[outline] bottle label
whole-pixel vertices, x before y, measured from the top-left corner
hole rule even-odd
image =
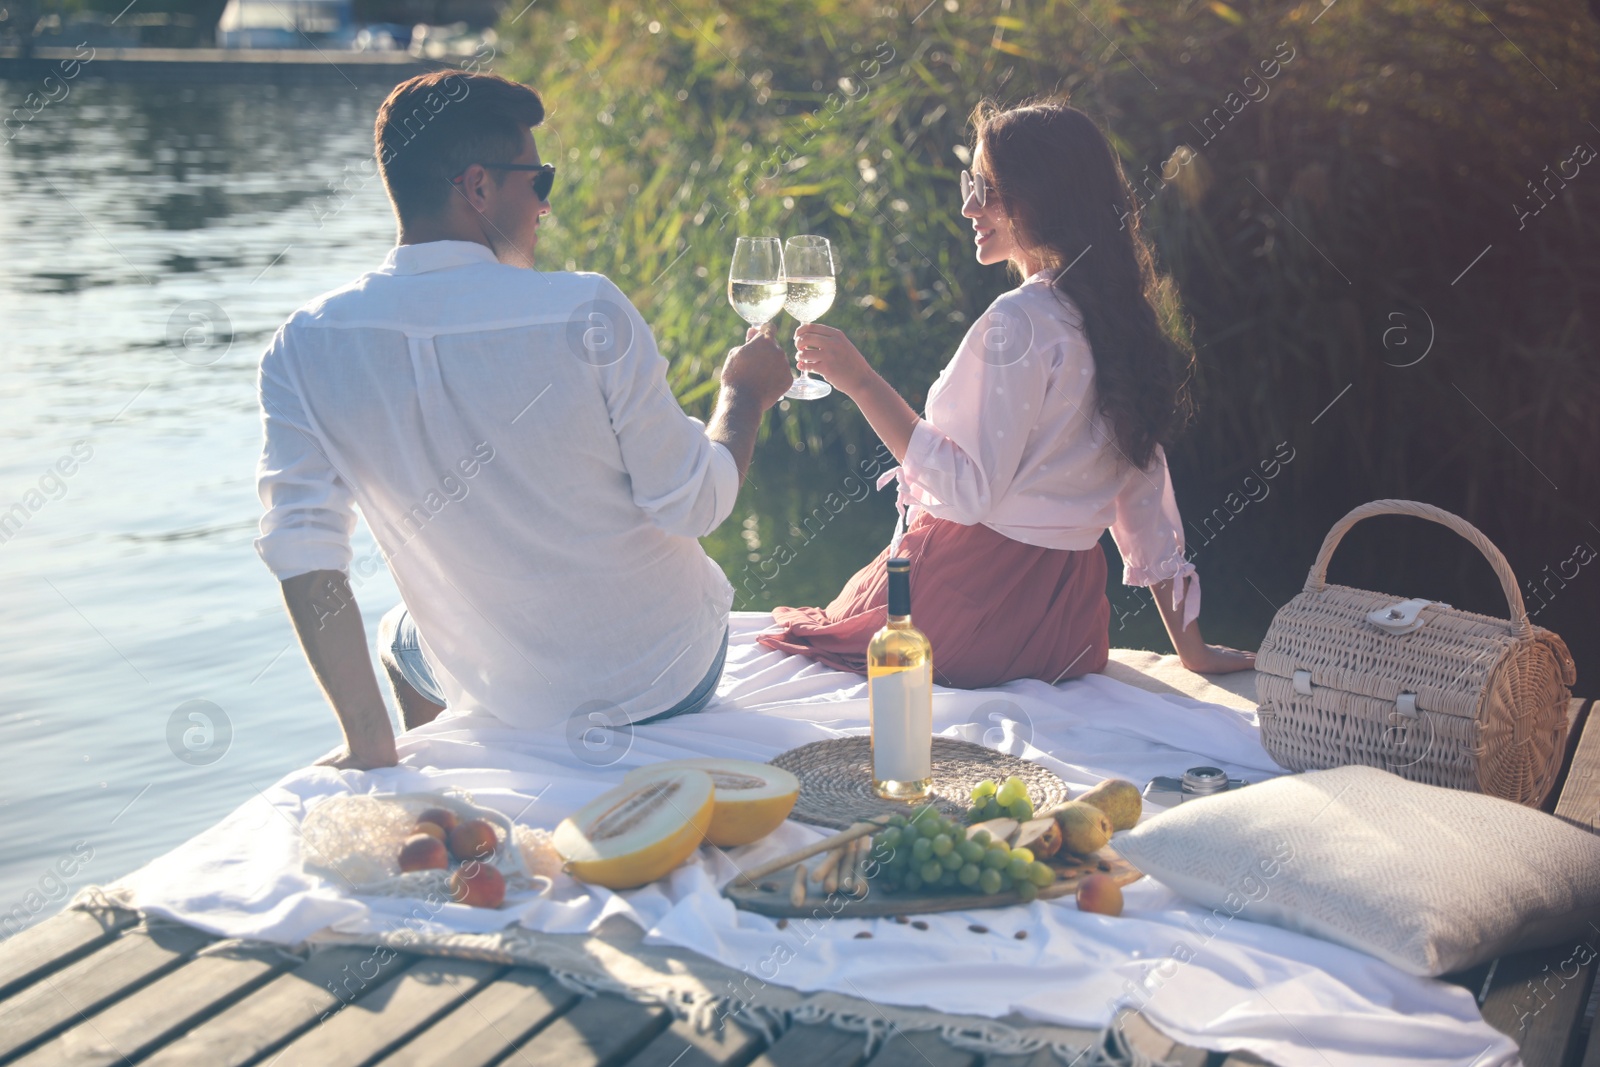
[[[879,781],[918,782],[931,777],[932,699],[931,663],[879,675],[869,679],[869,697],[874,778]]]

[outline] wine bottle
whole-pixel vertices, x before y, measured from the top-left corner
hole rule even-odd
[[[932,695],[932,654],[930,642],[911,622],[908,558],[888,559],[888,617],[885,626],[873,636],[867,649],[873,788],[884,799],[916,801],[926,798],[931,787]]]

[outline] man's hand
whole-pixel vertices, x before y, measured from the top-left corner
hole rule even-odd
[[[338,769],[370,770],[379,768],[397,766],[398,758],[391,743],[389,752],[385,755],[380,753],[368,755],[352,754],[348,748],[342,745],[315,761],[312,766],[326,766]]]
[[[321,758],[319,765],[364,769],[397,764],[393,726],[379,692],[358,607],[345,573],[323,569],[288,578],[281,581],[285,604],[308,662],[343,729],[345,744],[342,749]]]
[[[770,326],[759,329],[753,328],[748,331],[746,344],[730,350],[721,372],[721,382],[724,389],[753,397],[759,403],[761,412],[771,408],[791,386],[794,379],[785,353],[775,341]]]

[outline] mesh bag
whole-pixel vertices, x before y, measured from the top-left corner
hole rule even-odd
[[[505,877],[508,894],[524,892],[547,893],[563,863],[551,846],[549,832],[513,823],[501,813],[476,805],[466,793],[343,794],[325,799],[308,813],[301,828],[305,869],[359,895],[426,897],[433,894],[448,896],[449,869],[402,872],[397,859],[403,842],[413,834],[418,815],[429,808],[445,808],[463,820],[480,819],[494,828],[498,845],[490,863]]]

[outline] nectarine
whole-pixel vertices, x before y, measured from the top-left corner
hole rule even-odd
[[[407,838],[399,852],[399,867],[404,872],[433,869],[443,869],[449,866],[449,859],[444,844],[437,838],[425,833],[416,833]]]
[[[1123,895],[1119,886],[1110,876],[1098,873],[1086,877],[1079,885],[1075,894],[1079,911],[1095,913],[1111,916],[1120,916],[1123,909]]]
[[[418,823],[429,822],[439,827],[447,834],[460,824],[461,820],[457,814],[449,809],[436,807],[425,810],[417,816]]]
[[[444,829],[435,823],[427,821],[418,821],[413,828],[413,834],[419,833],[426,834],[444,842],[447,834]]]
[[[485,859],[493,855],[498,843],[494,828],[486,822],[474,819],[462,823],[448,832],[448,842],[451,855],[458,860]]]
[[[468,861],[451,873],[449,881],[449,889],[452,901],[474,907],[499,908],[505,896],[505,880],[498,870],[484,863]]]

